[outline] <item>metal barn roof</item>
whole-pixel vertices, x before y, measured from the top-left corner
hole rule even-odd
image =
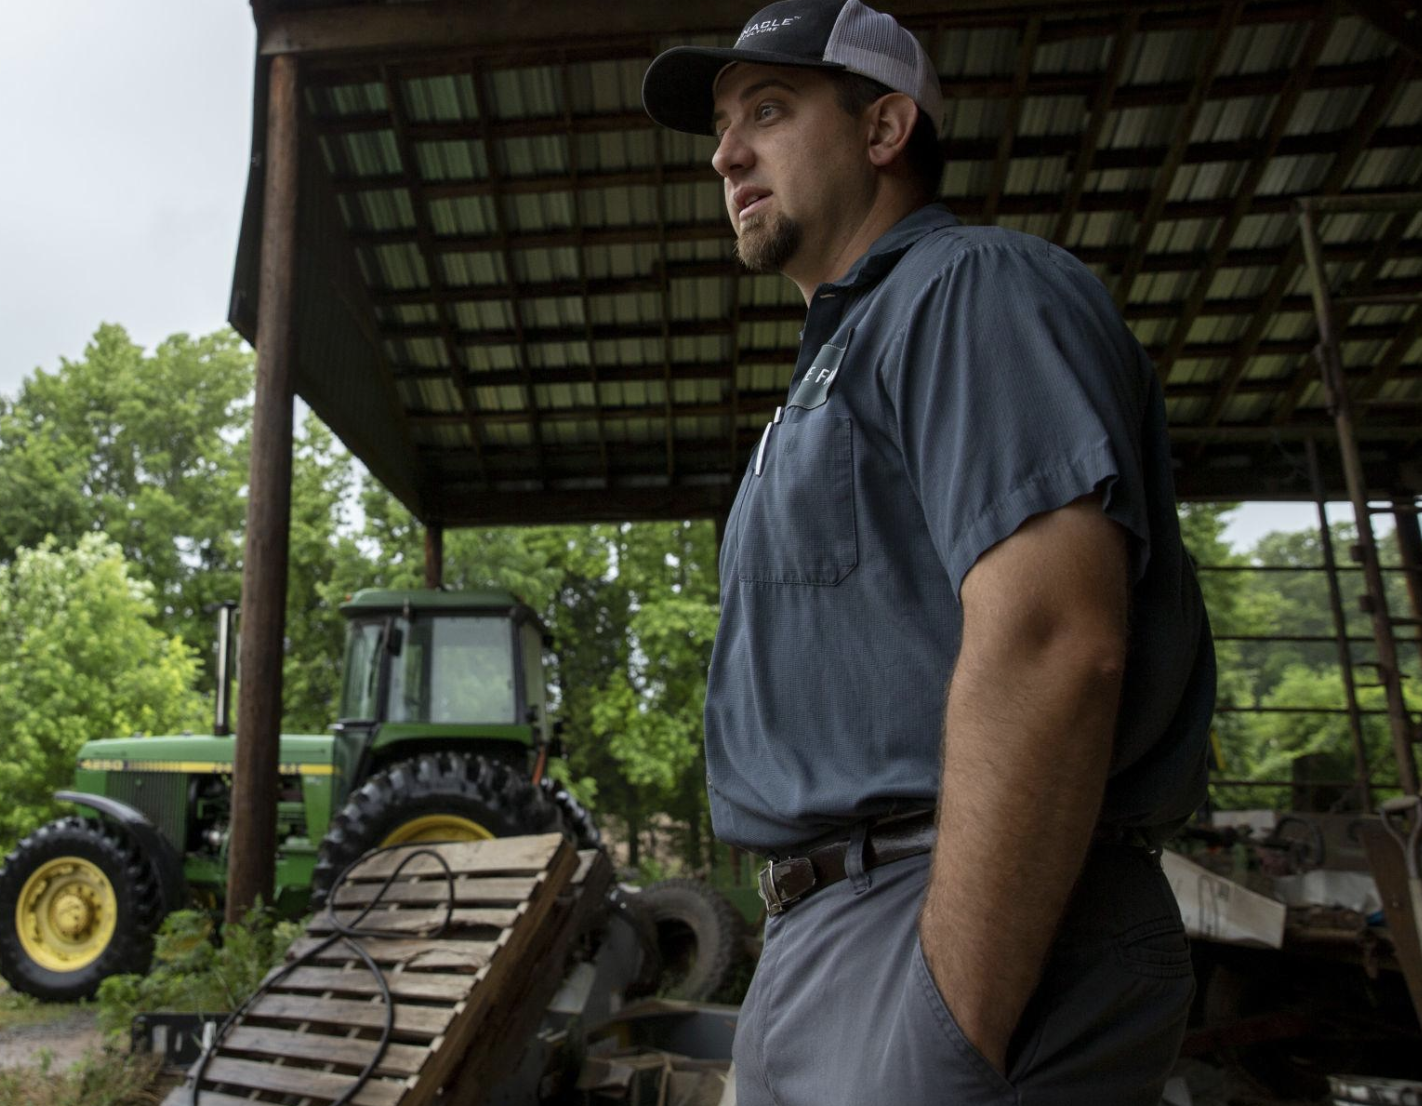
[[[438,525],[715,515],[727,510],[749,451],[790,381],[804,305],[788,280],[746,274],[735,262],[710,140],[661,131],[640,111],[640,76],[661,48],[690,41],[729,44],[754,5],[573,2],[335,4],[253,1],[260,39],[254,160],[231,309],[234,326],[255,341],[266,65],[275,54],[298,55],[303,96],[296,318],[296,391],[421,519]],[[1309,495],[1301,442],[1333,439],[1312,350],[1317,334],[1293,204],[1301,196],[1367,197],[1422,188],[1422,31],[1399,4],[1275,2],[882,3],[922,36],[948,99],[942,196],[961,219],[1013,227],[1060,242],[1094,268],[1157,363],[1165,388],[1181,497],[1264,498]],[[1333,293],[1387,295],[1385,304],[1342,305],[1343,359],[1352,387],[1363,459],[1376,489],[1417,494],[1422,487],[1422,210],[1325,214],[1320,226]],[[1340,487],[1337,462],[1324,450],[1330,486]]]

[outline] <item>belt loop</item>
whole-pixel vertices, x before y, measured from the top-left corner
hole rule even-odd
[[[869,826],[869,821],[863,820],[853,825],[849,842],[846,848],[844,858],[844,869],[856,896],[862,894],[870,888],[872,880],[864,865],[865,844]]]

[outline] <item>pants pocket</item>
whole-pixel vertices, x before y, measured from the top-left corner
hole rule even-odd
[[[969,1106],[1003,1106],[1017,1103],[1017,1091],[1004,1075],[998,1071],[966,1037],[939,990],[926,963],[920,940],[915,936],[906,986],[906,1024],[900,1027],[910,1051],[920,1053],[915,1064],[924,1086],[934,1086],[934,1100]]]

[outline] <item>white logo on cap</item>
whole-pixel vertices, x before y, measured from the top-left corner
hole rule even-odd
[[[803,16],[789,16],[783,19],[772,19],[748,25],[744,28],[738,40],[737,45],[744,40],[757,35],[776,31],[789,25],[803,18]]]

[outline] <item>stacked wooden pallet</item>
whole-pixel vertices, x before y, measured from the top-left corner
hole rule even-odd
[[[431,846],[410,846],[373,855],[354,870],[336,896],[336,918],[348,925],[379,895],[379,902],[359,923],[361,930],[378,929],[383,935],[355,939],[381,969],[393,1000],[393,1036],[374,1072],[352,1100],[360,1106],[421,1106],[447,1085],[461,1103],[476,1103],[518,1056],[562,975],[568,949],[605,897],[611,871],[602,853],[577,854],[558,834]],[[322,912],[292,948],[288,959],[307,959],[256,999],[199,1070],[198,1106],[332,1103],[348,1092],[375,1053],[387,1013],[378,983],[359,955],[340,939],[322,948],[334,927]],[[431,848],[447,863],[454,888],[453,910],[447,910],[450,881],[442,864],[427,855],[413,857],[382,895],[381,886],[410,853]],[[194,1100],[193,1075],[163,1106],[186,1106]]]

